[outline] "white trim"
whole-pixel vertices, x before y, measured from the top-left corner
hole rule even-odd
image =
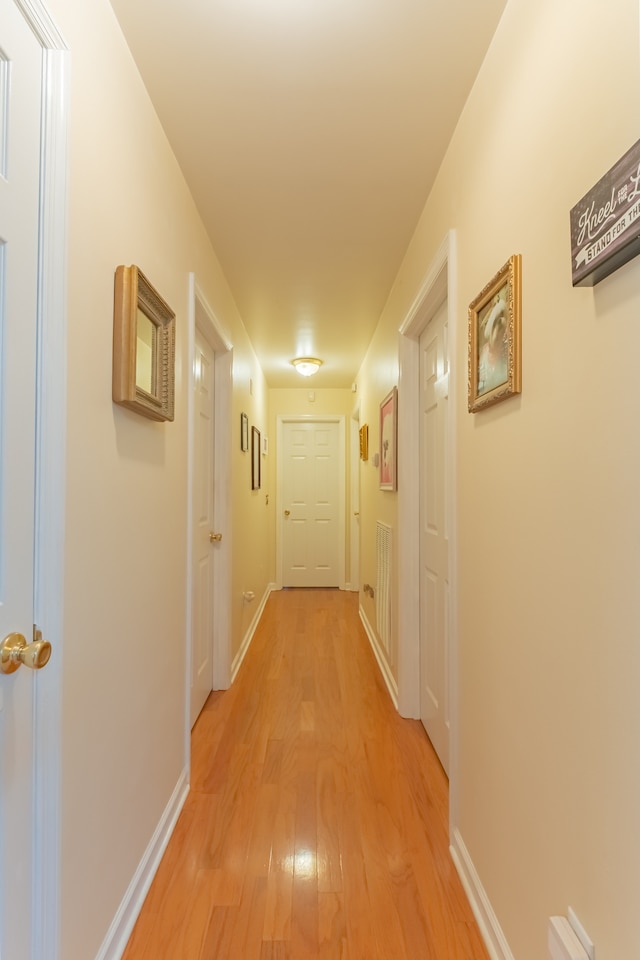
[[[186,767],[182,772],[150,842],[138,866],[97,955],[96,960],[120,960],[125,949],[145,899],[174,829],[189,792],[188,771]]]
[[[263,612],[270,593],[276,588],[276,584],[270,583],[267,587],[254,616],[242,641],[240,648],[233,660],[231,668],[231,682],[234,682],[238,674],[239,670],[249,648]]]
[[[452,832],[450,852],[464,888],[484,942],[491,960],[515,960],[491,904],[459,831],[455,828]]]
[[[359,610],[360,618],[369,640],[370,644],[391,698],[396,710],[398,709],[398,688],[397,683],[375,630],[372,626],[367,617],[361,604]]]
[[[419,525],[416,519],[419,515],[419,447],[415,439],[419,436],[418,392],[419,388],[419,343],[405,336],[399,337],[398,434],[398,665],[399,709],[402,716],[418,719],[420,715],[420,664],[419,631],[420,573],[419,566]]]
[[[213,629],[216,640],[213,657],[213,690],[228,689],[231,683],[231,648],[232,634],[231,617],[232,595],[232,487],[231,474],[232,452],[232,413],[233,351],[229,349],[224,354],[216,353],[215,372],[215,447],[214,470],[214,523],[216,531],[222,533],[223,539],[216,547],[214,559],[214,606]]]
[[[346,540],[345,516],[347,492],[346,488],[345,443],[345,415],[277,415],[277,428],[276,497],[276,589],[282,589],[283,583],[282,566],[283,562],[282,527],[283,520],[282,499],[282,488],[283,466],[282,458],[283,442],[283,429],[285,423],[337,423],[339,427],[339,480],[341,493],[338,505],[338,529],[341,543],[338,569],[339,589],[345,590]]]
[[[66,53],[68,49],[64,39],[53,20],[45,4],[39,0],[13,0],[28,23],[30,28],[45,51],[57,51]]]
[[[349,527],[350,582],[345,585],[345,589],[354,592],[359,592],[360,570],[360,522],[359,518],[360,504],[360,449],[359,444],[360,414],[360,405],[358,401],[351,414],[350,425],[350,505]]]
[[[449,579],[450,589],[449,612],[450,636],[449,675],[450,731],[449,758],[450,798],[450,828],[454,828],[458,818],[457,667],[457,506],[455,496],[457,485],[456,458],[457,440],[456,417],[456,398],[458,394],[457,341],[458,336],[456,290],[455,232],[449,231],[431,263],[412,305],[399,329],[399,389],[398,456],[399,473],[398,526],[399,637],[398,668],[399,711],[403,716],[420,718],[420,640],[419,533],[415,519],[419,514],[419,453],[414,439],[418,435],[419,373],[419,337],[440,305],[447,299],[449,366],[450,373],[449,390],[448,441],[449,461],[446,467],[448,487],[454,493],[449,500]]]
[[[47,669],[34,677],[35,690],[34,719],[34,793],[32,817],[27,821],[33,828],[33,887],[30,914],[33,960],[58,960],[60,944],[60,879],[61,703],[63,636],[64,550],[66,476],[65,469],[66,424],[66,312],[68,169],[68,90],[69,56],[65,42],[41,0],[15,0],[19,9],[43,49],[40,185],[37,358],[34,619],[52,645],[53,655]]]
[[[230,686],[231,631],[231,426],[233,346],[229,336],[208,304],[192,272],[189,276],[189,308],[187,398],[188,435],[187,442],[187,593],[185,622],[186,706],[185,741],[185,763],[190,767],[190,729],[192,596],[193,583],[192,556],[193,483],[194,461],[194,365],[196,328],[213,349],[215,357],[214,392],[214,521],[216,532],[222,533],[222,540],[216,547],[213,559],[214,593],[212,669],[212,689],[226,689]]]

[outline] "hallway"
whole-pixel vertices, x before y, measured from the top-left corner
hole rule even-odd
[[[420,723],[401,719],[391,703],[358,616],[357,595],[336,590],[293,590],[272,593],[234,687],[210,696],[192,734],[192,789],[122,960],[312,960],[486,960],[487,955],[448,851],[448,788],[446,779]]]

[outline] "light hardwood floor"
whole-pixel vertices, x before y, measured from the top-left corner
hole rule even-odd
[[[228,692],[211,694],[192,734],[192,788],[122,960],[469,960],[489,960],[448,851],[448,782],[420,723],[399,718],[388,696],[358,617],[357,595],[331,590],[292,590],[272,593],[236,682]]]

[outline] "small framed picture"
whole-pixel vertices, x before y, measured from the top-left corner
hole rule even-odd
[[[381,490],[397,491],[397,388],[394,387],[380,405],[380,445],[379,486]]]
[[[365,424],[359,428],[359,439],[360,459],[364,461],[368,461],[368,425]]]
[[[521,255],[513,255],[469,305],[469,353],[468,406],[469,412],[475,413],[508,397],[521,392]]]
[[[252,490],[260,489],[261,485],[261,443],[260,432],[257,427],[252,426],[252,473],[251,477],[252,483]]]
[[[241,413],[241,450],[244,452],[248,451],[249,445],[248,417],[245,413]]]

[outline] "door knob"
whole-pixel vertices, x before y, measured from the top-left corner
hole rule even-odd
[[[354,517],[358,518],[360,514],[359,515],[359,511],[354,511]]]
[[[209,537],[211,543],[218,542],[222,541],[222,534],[220,533],[216,533],[210,532]]]
[[[13,673],[23,664],[30,669],[39,670],[47,664],[51,655],[51,645],[48,641],[42,640],[38,631],[38,638],[34,642],[28,643],[24,636],[18,633],[10,633],[0,644],[0,672],[7,674]]]
[[[288,517],[289,515],[290,517],[290,510],[286,509],[285,511],[284,509],[284,515]]]

